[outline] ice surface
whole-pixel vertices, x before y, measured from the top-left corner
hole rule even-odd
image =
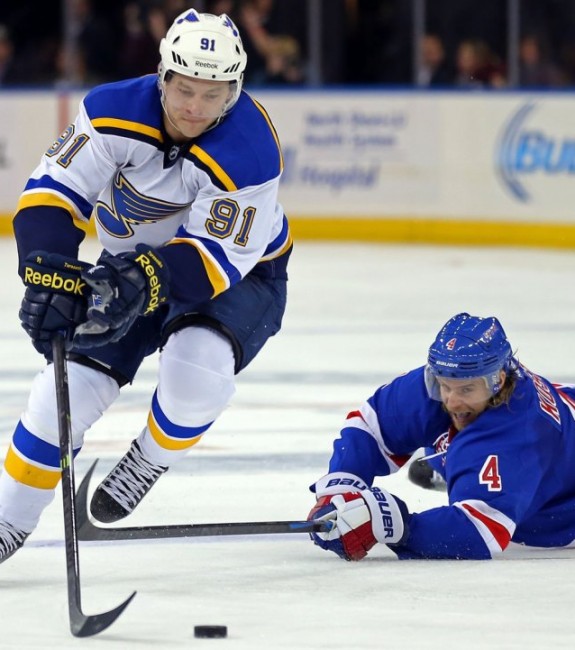
[[[113,626],[92,640],[76,639],[69,633],[60,493],[23,549],[0,567],[0,649],[83,647],[117,649],[220,647],[231,650],[318,649],[555,649],[575,647],[575,549],[524,553],[516,548],[494,562],[417,561],[398,562],[386,548],[375,549],[363,563],[347,563],[313,546],[305,535],[290,535],[108,543],[80,543],[83,609],[88,615],[114,608],[136,588],[138,596]],[[499,316],[520,359],[535,371],[562,382],[574,381],[575,301],[575,257],[572,252],[406,246],[298,243],[292,257],[288,309],[282,331],[238,378],[237,392],[230,407],[188,457],[164,476],[126,525],[292,519],[305,518],[313,502],[307,486],[326,471],[331,445],[347,412],[357,407],[378,385],[422,363],[435,333],[449,317],[460,311]],[[17,277],[15,246],[10,240],[0,241],[1,368],[0,457],[4,454],[14,426],[25,405],[31,380],[42,363],[18,325],[17,312],[23,289]],[[94,459],[101,458],[93,486],[109,470],[144,424],[155,379],[157,357],[146,361],[136,381],[90,432],[75,466],[78,482]],[[445,494],[426,492],[408,483],[405,470],[379,483],[402,496],[415,511],[443,503]],[[228,639],[203,640],[193,638],[194,625],[228,625]],[[82,251],[88,261],[97,258],[92,242]]]

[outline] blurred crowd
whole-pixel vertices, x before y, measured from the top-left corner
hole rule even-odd
[[[419,43],[413,44],[414,3],[410,0],[56,0],[52,2],[2,3],[0,10],[0,87],[77,85],[86,86],[156,72],[159,42],[175,17],[190,6],[212,13],[228,13],[239,26],[248,56],[246,85],[256,86],[328,84],[387,85],[414,85],[430,87],[503,88],[509,85],[507,0],[426,0],[425,33]],[[521,0],[518,82],[521,87],[556,88],[575,86],[575,0]],[[322,36],[316,44],[310,21]],[[419,52],[419,60],[414,65],[414,53]]]

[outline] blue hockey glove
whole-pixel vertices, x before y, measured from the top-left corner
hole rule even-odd
[[[22,326],[30,337],[36,350],[50,360],[52,352],[51,339],[57,331],[63,332],[69,345],[76,326],[85,320],[88,303],[87,298],[90,294],[90,289],[82,279],[81,273],[92,265],[59,254],[40,251],[36,251],[29,254],[20,270],[26,289],[19,313]]]
[[[158,251],[144,244],[139,244],[134,252],[124,253],[114,256],[106,253],[101,256],[97,264],[82,273],[82,279],[92,288],[92,305],[87,309],[88,320],[77,328],[73,341],[74,345],[79,348],[88,348],[97,347],[120,340],[130,328],[138,316],[150,314],[169,298],[169,272],[167,266]]]
[[[363,559],[371,548],[378,542],[391,545],[398,544],[406,540],[408,532],[407,528],[408,510],[404,502],[385,490],[375,488],[320,497],[307,518],[321,521],[333,520],[335,525],[330,532],[311,533],[310,536],[314,543],[323,549],[332,551],[345,560],[356,561]]]

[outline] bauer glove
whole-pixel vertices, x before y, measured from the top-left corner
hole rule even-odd
[[[332,520],[335,524],[330,532],[310,533],[311,540],[323,549],[334,552],[343,559],[357,561],[363,559],[371,548],[378,542],[393,545],[403,542],[407,536],[407,521],[409,514],[405,503],[385,490],[376,487],[365,490],[319,497],[315,506],[309,514],[308,518],[320,521]]]
[[[68,348],[76,326],[85,321],[90,290],[80,273],[90,268],[90,264],[55,253],[40,251],[34,251],[27,256],[20,270],[26,288],[19,313],[22,326],[32,340],[34,347],[50,361],[52,357],[52,338],[56,332],[61,332],[65,335]]]
[[[97,265],[90,268],[82,273],[82,277],[92,290],[92,303],[87,312],[88,321],[77,328],[73,341],[75,347],[82,349],[102,346],[120,340],[132,326],[137,317],[150,314],[168,299],[169,287],[169,272],[166,264],[157,250],[140,243],[134,252],[124,253],[114,256],[105,252],[100,258]]]

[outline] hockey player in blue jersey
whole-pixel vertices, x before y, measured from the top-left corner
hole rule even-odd
[[[227,15],[215,16],[190,9],[179,16],[161,42],[159,74],[96,87],[83,99],[77,118],[48,149],[24,188],[14,220],[21,275],[26,288],[19,316],[36,349],[51,360],[51,341],[56,331],[67,332],[73,446],[79,452],[86,431],[116,399],[122,386],[132,381],[144,357],[160,349],[159,375],[146,424],[119,463],[95,491],[90,510],[99,521],[112,522],[130,514],[160,476],[194,446],[227,405],[234,392],[234,377],[256,356],[269,337],[279,332],[286,301],[287,264],[292,245],[288,224],[277,198],[283,162],[277,135],[264,108],[241,89],[246,60],[239,31]],[[35,378],[28,404],[15,429],[0,478],[0,563],[19,549],[36,526],[44,508],[52,501],[60,476],[53,367],[51,363]],[[95,265],[77,260],[84,231],[77,225],[93,218],[104,251]]]
[[[563,547],[575,544],[575,387],[555,384],[529,371],[517,361],[500,323],[495,317],[482,318],[460,313],[447,322],[430,348],[426,365],[412,371],[379,388],[357,412],[351,412],[335,444],[328,473],[312,486],[318,500],[309,517],[335,521],[331,532],[311,534],[315,543],[347,560],[361,560],[377,542],[386,544],[402,559],[489,559],[505,550],[511,542],[534,547]],[[419,447],[433,447],[447,485],[448,505],[412,514],[400,498],[373,484],[375,478],[395,473]]]

